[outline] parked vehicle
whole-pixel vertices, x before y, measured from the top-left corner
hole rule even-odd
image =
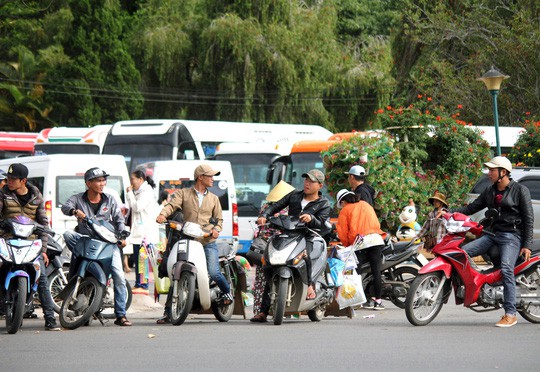
[[[31,239],[32,235],[39,235],[44,232],[54,235],[52,231],[23,215],[7,219],[0,222],[0,228],[14,237],[10,238],[0,238],[0,255],[2,267],[0,281],[5,291],[4,302],[5,306],[6,328],[8,333],[15,334],[21,327],[24,314],[28,313],[33,307],[33,299],[38,287],[38,282],[41,270],[46,269],[40,266],[39,259],[41,255],[42,245],[41,239]]]
[[[429,324],[439,313],[443,305],[447,303],[453,287],[455,294],[455,302],[478,312],[494,310],[501,308],[503,300],[503,291],[501,270],[497,267],[485,270],[481,270],[460,246],[465,239],[465,234],[469,232],[479,236],[482,232],[483,226],[460,213],[452,213],[444,216],[448,233],[431,251],[436,257],[420,270],[418,276],[412,283],[408,292],[405,304],[406,315],[409,322],[417,327]],[[516,304],[517,310],[523,318],[532,323],[540,323],[540,241],[536,240],[532,249],[530,261],[524,261],[520,256],[514,271],[516,278]]]
[[[120,240],[124,240],[127,236],[116,236],[114,227],[107,221],[85,218],[85,221],[99,239],[94,239],[89,236],[82,236],[73,249],[74,261],[74,267],[70,269],[73,274],[69,279],[68,284],[59,295],[63,301],[60,310],[59,317],[62,327],[70,329],[75,329],[89,322],[94,315],[103,324],[101,312],[103,308],[103,302],[107,294],[106,288],[112,271],[111,264],[114,250]]]
[[[515,181],[525,186],[529,189],[531,195],[534,217],[534,239],[540,239],[540,168],[536,167],[525,168],[523,167],[515,167],[511,173],[511,178]],[[483,174],[474,186],[468,196],[469,203],[478,197],[479,194],[486,188],[492,185],[492,184],[486,174]],[[474,221],[480,221],[483,217],[486,210],[485,209],[471,216]]]
[[[280,230],[282,233],[270,237],[268,244],[263,257],[265,264],[272,267],[272,275],[270,279],[271,291],[270,289],[271,308],[273,312],[273,321],[275,325],[281,325],[285,314],[297,313],[306,311],[310,320],[319,322],[324,317],[327,306],[334,301],[335,293],[335,287],[329,285],[326,278],[327,266],[326,241],[315,231],[310,229],[296,218],[284,215],[280,215],[269,218],[267,223],[273,228]],[[313,239],[313,246],[310,256],[312,264],[312,280],[315,284],[316,299],[306,299],[310,280],[307,275],[305,258],[306,250],[306,237],[308,233],[316,235]]]
[[[34,155],[69,154],[101,154],[108,133],[112,125],[107,124],[95,125],[91,127],[55,127],[43,129],[37,137],[34,147]]]
[[[169,255],[167,261],[167,271],[171,284],[172,292],[171,315],[171,324],[176,325],[182,325],[190,312],[199,313],[211,310],[219,322],[227,322],[233,314],[235,301],[243,301],[235,297],[229,304],[225,304],[223,294],[216,283],[209,280],[209,277],[203,245],[195,239],[209,236],[209,233],[204,231],[202,227],[196,223],[170,220],[167,224],[169,228],[168,240],[170,245]],[[231,289],[231,293],[235,294],[237,286],[236,273],[238,264],[235,258],[236,249],[231,245],[221,245],[220,264],[221,270]]]
[[[39,133],[15,132],[8,132],[0,131],[0,159],[11,159],[20,157],[29,156],[32,154],[34,147],[34,142]]]
[[[390,238],[385,239],[385,246],[382,251],[383,257],[381,268],[382,278],[382,298],[390,301],[399,308],[405,308],[405,301],[410,285],[418,274],[419,269],[429,262],[422,254],[418,252],[423,245],[423,243],[413,241],[407,242],[392,242]],[[370,264],[367,262],[361,265],[360,273],[362,277],[363,286],[367,293],[373,281]]]

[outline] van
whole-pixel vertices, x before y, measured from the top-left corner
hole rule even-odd
[[[513,180],[527,187],[530,191],[533,209],[534,219],[534,239],[540,239],[540,168],[534,167],[528,168],[514,167],[510,175]],[[474,186],[468,196],[468,201],[469,203],[475,200],[484,189],[491,186],[492,184],[486,174],[483,174]],[[479,221],[484,217],[485,209],[471,216],[474,221]]]
[[[11,163],[22,163],[29,169],[28,181],[37,187],[44,196],[45,206],[51,229],[60,234],[68,230],[74,229],[77,223],[76,218],[72,216],[65,216],[60,209],[70,196],[87,190],[84,180],[84,172],[93,167],[100,167],[108,173],[107,187],[112,195],[117,193],[122,202],[125,203],[124,189],[129,185],[129,174],[123,157],[118,155],[53,154],[52,155],[21,157],[22,158],[0,160],[0,169],[7,169]]]
[[[170,194],[181,188],[192,187],[194,183],[194,169],[201,164],[206,163],[210,165],[213,169],[221,173],[218,175],[214,176],[214,184],[209,190],[219,198],[223,212],[223,228],[218,239],[218,245],[225,243],[231,246],[236,251],[238,248],[239,237],[238,226],[238,209],[237,205],[235,184],[231,164],[227,161],[201,160],[165,160],[145,163],[137,167],[153,179],[155,183],[158,187],[155,188],[156,198],[158,197],[160,192],[164,190]]]

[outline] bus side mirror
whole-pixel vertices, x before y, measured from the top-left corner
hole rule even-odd
[[[269,165],[268,168],[266,175],[266,182],[270,185],[272,185],[273,176],[275,168],[275,165]]]

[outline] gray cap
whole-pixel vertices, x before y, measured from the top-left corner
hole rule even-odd
[[[323,184],[325,179],[324,173],[317,169],[313,169],[301,175],[304,178],[310,178],[311,180],[315,182],[320,182],[318,183]]]

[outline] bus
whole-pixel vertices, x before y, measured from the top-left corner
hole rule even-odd
[[[108,133],[112,125],[108,124],[103,124],[90,127],[55,127],[43,129],[39,134],[36,139],[34,147],[34,155],[69,154],[101,154]]]
[[[525,128],[521,127],[499,127],[499,140],[501,152],[501,155],[508,156],[518,139],[521,134],[526,132]],[[496,155],[496,135],[494,126],[472,126],[469,128],[476,128],[480,133],[483,139],[487,141],[491,149],[492,153]]]
[[[16,132],[8,132],[0,131],[0,159],[7,159],[14,158],[22,156],[31,156],[34,149],[34,144],[38,133]]]
[[[155,119],[151,120],[141,120],[119,121],[113,125],[105,142],[103,153],[124,155],[129,171],[136,169],[138,165],[148,162],[163,160],[194,160],[210,158],[215,155],[216,146],[224,142],[279,142],[287,140],[303,133],[323,133],[327,137],[333,133],[322,127],[314,125],[251,123],[216,121],[170,120]]]

